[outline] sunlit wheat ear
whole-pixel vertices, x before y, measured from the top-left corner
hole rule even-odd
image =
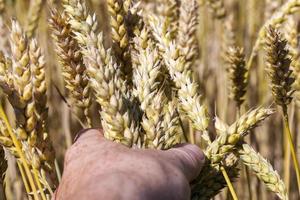
[[[291,60],[289,56],[289,52],[287,48],[287,42],[278,31],[271,26],[269,26],[267,32],[265,43],[266,43],[265,47],[266,53],[267,66],[266,70],[270,79],[270,84],[275,102],[279,105],[285,107],[290,103],[292,99],[292,94],[295,92],[292,89],[292,85],[295,80],[292,76],[292,71],[290,66]]]
[[[126,95],[126,87],[120,78],[121,76],[118,66],[110,55],[110,50],[106,54],[109,59],[107,60],[102,58],[102,35],[100,34],[97,36],[91,36],[91,40],[97,40],[97,45],[93,42],[83,50],[84,56],[84,61],[87,67],[91,86],[95,94],[96,100],[98,102],[102,109],[100,113],[102,118],[102,123],[104,130],[104,134],[106,138],[123,143],[129,146],[136,144],[139,138],[139,134],[130,109],[130,101]]]
[[[175,109],[177,104],[177,102],[173,101],[169,101],[167,105],[164,108],[164,113],[162,125],[164,130],[164,134],[163,143],[162,149],[170,149],[168,148],[174,147],[174,145],[181,143],[181,142],[183,135],[183,131],[180,122],[180,118],[178,112],[179,111]]]
[[[262,108],[258,108],[247,113],[242,116],[225,131],[224,131],[206,148],[205,153],[207,157],[211,162],[211,164],[217,164],[221,162],[225,155],[231,152],[236,148],[236,144],[242,139],[254,128],[262,121],[272,114],[274,110]]]
[[[193,64],[199,53],[198,46],[197,30],[198,20],[198,5],[197,0],[185,0],[181,1],[180,11],[179,26],[177,40],[180,47],[181,51],[185,58],[186,62],[186,66],[189,70]]]
[[[277,195],[280,199],[287,200],[288,198],[286,187],[278,174],[276,170],[274,170],[271,164],[250,146],[247,144],[243,144],[241,148],[237,149],[240,156],[241,161],[251,169],[261,181],[265,183],[268,188],[268,189],[277,194]]]
[[[95,15],[90,15],[84,0],[63,0],[63,4],[64,10],[70,18],[68,22],[71,26],[72,30],[76,37],[75,37],[79,44],[79,45],[83,46],[87,45],[88,40],[87,39],[87,35],[91,33],[92,32],[96,32],[96,31],[98,27]]]
[[[218,19],[223,19],[225,18],[227,13],[226,10],[224,3],[224,1],[222,0],[209,0],[207,1],[206,1],[208,5],[211,10],[213,16]]]
[[[130,60],[130,56],[129,41],[128,28],[125,21],[128,13],[124,10],[128,10],[128,6],[126,4],[124,8],[124,3],[126,3],[129,1],[113,0],[108,0],[107,3],[108,11],[110,15],[111,34],[112,40],[112,49],[114,54],[117,59],[116,61],[119,66],[121,67],[121,72],[125,74],[124,75],[126,78],[128,83],[131,82],[132,74],[132,70]]]
[[[244,51],[243,49],[236,47],[229,47],[229,48],[226,55],[226,59],[228,66],[227,68],[228,78],[230,82],[230,96],[235,102],[239,109],[241,105],[244,101],[244,97],[246,92],[246,88],[248,84],[248,71],[246,68],[245,58]]]
[[[45,70],[45,60],[41,50],[38,46],[36,39],[32,39],[30,43],[29,49],[30,65],[32,76],[32,80],[33,90],[32,96],[34,104],[34,112],[36,116],[36,123],[34,128],[37,135],[37,142],[35,146],[37,147],[40,158],[44,163],[45,167],[48,167],[54,173],[54,165],[55,153],[53,148],[48,130],[48,117],[47,94],[47,88]]]
[[[192,71],[186,69],[186,62],[185,58],[179,49],[174,42],[170,40],[169,34],[163,26],[164,26],[161,20],[153,16],[149,20],[155,38],[158,42],[158,46],[163,53],[163,60],[167,67],[172,78],[175,83],[178,90],[178,96],[180,104],[180,107],[191,121],[195,129],[202,131],[206,130],[208,126],[209,119],[207,113],[206,107],[201,101],[201,96],[198,92],[198,86],[196,82],[193,78]]]
[[[34,34],[38,26],[38,23],[41,16],[41,11],[43,6],[46,2],[46,0],[33,0],[35,1],[30,1],[30,6],[27,18],[27,24],[26,33],[28,37],[32,37]]]
[[[175,39],[178,33],[179,27],[179,16],[180,14],[179,9],[181,2],[180,0],[166,0],[165,4],[164,5],[164,9],[166,22],[169,28],[170,37],[173,39]]]
[[[82,55],[80,51],[80,47],[75,39],[70,26],[68,23],[68,18],[65,14],[61,14],[56,11],[52,11],[52,13],[50,21],[50,25],[53,31],[52,35],[56,48],[56,52],[58,56],[62,69],[65,86],[67,88],[69,97],[70,97],[72,106],[80,108],[84,113],[87,125],[89,128],[91,125],[91,120],[89,116],[89,109],[91,102],[90,89],[85,64],[84,66]]]

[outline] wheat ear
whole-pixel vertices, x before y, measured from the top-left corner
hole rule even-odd
[[[32,37],[34,34],[38,26],[39,19],[41,16],[41,12],[42,8],[45,3],[45,0],[31,0],[30,2],[30,6],[27,19],[27,26],[26,33],[28,37]]]
[[[268,188],[268,189],[277,194],[278,197],[283,200],[288,200],[288,198],[287,191],[283,182],[278,174],[276,170],[274,170],[272,166],[269,162],[253,149],[250,145],[246,144],[242,144],[241,148],[238,149],[239,156],[242,162],[246,165],[252,170],[253,170],[256,175],[261,181],[265,183]]]
[[[139,138],[139,134],[129,109],[130,103],[130,99],[126,95],[125,83],[121,81],[120,77],[121,75],[117,64],[113,60],[109,50],[104,58],[102,53],[105,52],[102,42],[102,34],[97,35],[99,36],[91,35],[89,40],[97,41],[97,46],[94,46],[95,42],[91,42],[83,51],[84,57],[84,62],[86,63],[87,69],[90,79],[91,87],[93,88],[97,102],[99,103],[102,109],[100,113],[102,118],[102,123],[104,130],[104,135],[109,139],[120,142],[126,145],[131,146],[138,143],[136,142]],[[122,87],[124,88],[122,90],[118,89]]]
[[[177,45],[171,39],[168,35],[168,32],[161,19],[152,16],[149,21],[155,38],[158,42],[159,47],[163,53],[163,58],[166,65],[172,78],[175,83],[178,90],[178,96],[180,104],[180,107],[184,112],[192,123],[193,127],[197,130],[201,131],[205,131],[208,126],[209,119],[207,115],[206,106],[201,103],[201,97],[198,93],[198,86],[196,82],[193,77],[192,71],[188,70],[186,67],[186,62],[185,58]]]
[[[265,48],[266,52],[267,68],[266,68],[270,81],[272,92],[276,104],[280,106],[282,110],[282,115],[284,122],[285,129],[284,133],[285,133],[288,140],[295,170],[297,179],[299,194],[300,192],[300,169],[295,148],[294,146],[290,128],[289,125],[289,118],[287,110],[288,106],[291,102],[293,97],[294,90],[292,90],[292,85],[295,80],[292,76],[292,71],[290,67],[291,61],[288,55],[289,51],[287,48],[287,42],[278,30],[274,29],[274,27],[270,26],[267,31],[266,42]]]
[[[198,55],[199,54],[198,49],[198,40],[197,36],[198,14],[198,4],[196,0],[183,0],[181,3],[180,10],[179,27],[177,40],[179,45],[181,49],[181,51],[185,58],[187,68],[190,69]]]
[[[54,10],[53,10],[51,14],[50,25],[53,31],[52,36],[56,47],[56,51],[61,65],[65,84],[73,106],[77,107],[83,110],[86,121],[87,126],[91,128],[91,120],[89,116],[89,109],[91,102],[90,89],[85,64],[84,66],[82,55],[80,51],[80,48],[77,42],[78,41],[73,38],[73,34],[70,26],[68,23],[68,18],[65,14],[61,14]]]
[[[235,102],[237,106],[237,108],[240,108],[245,99],[244,98],[246,92],[246,88],[248,84],[248,71],[246,68],[245,58],[244,51],[242,48],[236,47],[230,47],[227,52],[226,54],[226,58],[228,65],[227,69],[228,77],[230,81],[230,96]]]
[[[263,43],[266,36],[266,30],[269,26],[278,27],[284,23],[288,18],[288,17],[292,15],[297,11],[299,10],[300,6],[300,0],[289,0],[279,8],[264,24],[260,30],[258,34],[258,36],[252,49],[252,51],[247,63],[247,68],[249,71],[251,67],[255,57],[262,43]]]
[[[223,19],[225,18],[227,13],[225,8],[224,1],[222,0],[210,0],[206,1],[214,17],[218,19]]]

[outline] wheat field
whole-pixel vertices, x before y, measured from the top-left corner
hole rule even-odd
[[[192,200],[223,200],[232,199],[267,200],[272,199],[293,200],[300,199],[300,22],[300,0],[67,0],[0,0],[0,186],[0,200],[50,200],[61,179],[65,152],[72,144],[77,132],[86,128],[103,128],[105,138],[132,148],[145,148],[167,150],[180,143],[190,143],[198,145],[204,152],[206,160],[200,175],[190,183]]]

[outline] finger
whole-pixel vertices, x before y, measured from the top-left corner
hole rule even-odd
[[[179,146],[166,151],[167,155],[183,173],[189,181],[191,181],[196,178],[199,174],[205,161],[205,157],[201,149],[195,145],[189,144],[183,144]]]

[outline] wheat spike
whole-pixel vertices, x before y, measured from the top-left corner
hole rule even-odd
[[[181,138],[183,134],[183,132],[180,123],[179,115],[177,110],[173,108],[176,108],[177,102],[174,101],[174,100],[168,102],[167,106],[165,106],[164,110],[164,114],[162,122],[163,130],[164,132],[163,145],[162,149],[168,149],[172,147],[177,144],[181,143]]]
[[[236,47],[229,47],[226,56],[227,61],[228,65],[227,69],[228,77],[230,81],[230,97],[235,101],[238,108],[239,108],[244,101],[244,97],[246,92],[246,88],[248,84],[248,71],[246,68],[244,51],[242,48]]]
[[[256,55],[261,45],[265,40],[267,32],[266,29],[271,26],[277,28],[283,24],[287,19],[300,9],[300,0],[289,0],[279,8],[264,24],[260,30],[258,34],[258,36],[253,47],[250,57],[247,63],[247,68],[250,69],[252,65],[254,58]]]
[[[30,6],[27,19],[27,26],[26,33],[28,37],[32,37],[34,34],[38,26],[38,22],[40,17],[42,8],[45,3],[45,0],[31,0],[30,2]]]
[[[210,0],[206,1],[214,17],[218,19],[223,19],[225,18],[227,13],[225,8],[224,1],[222,0]]]
[[[192,71],[186,69],[186,62],[185,57],[175,43],[171,41],[167,31],[160,19],[153,16],[150,19],[150,25],[154,32],[153,33],[155,38],[159,43],[159,47],[163,53],[164,61],[168,69],[170,74],[178,89],[178,96],[180,104],[180,107],[191,121],[195,129],[201,131],[205,131],[207,128],[209,120],[207,115],[206,106],[201,103],[201,97],[198,93],[198,86],[193,77]]]
[[[97,29],[96,15],[89,15],[87,7],[84,1],[82,0],[63,0],[63,4],[65,12],[66,12],[70,19],[69,19],[68,23],[71,25],[73,33],[75,34],[76,39],[81,46],[87,45],[88,41],[87,40],[87,35],[91,32],[95,32]]]
[[[88,79],[85,64],[84,66],[82,55],[79,46],[77,42],[73,37],[72,31],[68,23],[68,18],[65,14],[61,14],[53,10],[51,15],[50,24],[53,31],[52,34],[53,39],[56,46],[56,50],[62,69],[62,74],[64,78],[65,86],[71,99],[72,105],[78,107],[83,110],[86,120],[87,126],[91,128],[91,120],[89,116],[89,109],[91,102],[90,92],[90,88],[88,83]]]
[[[107,52],[107,59],[103,60],[102,53],[105,50],[102,43],[102,33],[97,36],[91,34],[89,39],[97,41],[97,46],[94,46],[95,42],[91,42],[83,52],[85,61],[90,79],[91,87],[93,88],[97,102],[101,105],[102,111],[100,112],[102,119],[102,123],[104,130],[104,135],[109,139],[123,143],[129,146],[136,144],[139,136],[131,114],[129,110],[129,102],[130,100],[123,91],[126,91],[125,84],[120,78],[120,72],[116,63],[115,63],[110,55],[110,51]],[[122,87],[124,88],[122,90],[118,89]]]
[[[198,5],[197,0],[182,0],[180,10],[179,27],[177,40],[179,45],[181,49],[181,51],[185,58],[187,68],[191,68],[191,67],[194,63],[194,62],[198,55],[198,40],[197,36],[198,14]]]
[[[225,131],[220,134],[217,139],[216,139],[210,144],[208,146],[205,151],[205,153],[207,157],[211,162],[213,164],[219,163],[224,157],[227,154],[233,151],[236,147],[237,142],[238,142],[247,134],[253,129],[262,121],[272,114],[274,111],[270,109],[260,108],[258,108],[248,112],[242,116]]]
[[[250,146],[247,144],[243,144],[238,150],[238,152],[240,156],[241,161],[251,169],[261,181],[265,183],[268,188],[268,189],[277,194],[278,197],[283,200],[288,200],[288,198],[287,191],[283,182],[278,174],[276,170],[274,170],[271,164]]]
[[[169,28],[170,37],[173,39],[175,39],[178,33],[179,27],[179,18],[180,14],[179,10],[181,1],[177,0],[168,0],[162,5],[164,5],[166,25],[167,24]]]
[[[128,11],[128,3],[126,4],[124,9],[124,3],[128,2],[129,1],[113,0],[107,0],[108,11],[110,15],[110,23],[112,30],[111,29],[112,44],[112,48],[115,55],[116,56],[118,65],[120,65],[121,69],[121,72],[125,75],[128,82],[130,82],[131,81],[132,71],[130,60],[129,41],[128,28],[125,20],[128,13],[124,10],[127,9]]]
[[[290,68],[291,60],[288,55],[289,51],[287,48],[287,42],[277,30],[270,26],[267,33],[266,39],[266,43],[265,47],[266,53],[267,66],[266,70],[270,78],[272,93],[276,103],[277,104],[284,107],[284,108],[291,102],[293,93],[292,86],[295,80],[292,76],[292,71]]]

